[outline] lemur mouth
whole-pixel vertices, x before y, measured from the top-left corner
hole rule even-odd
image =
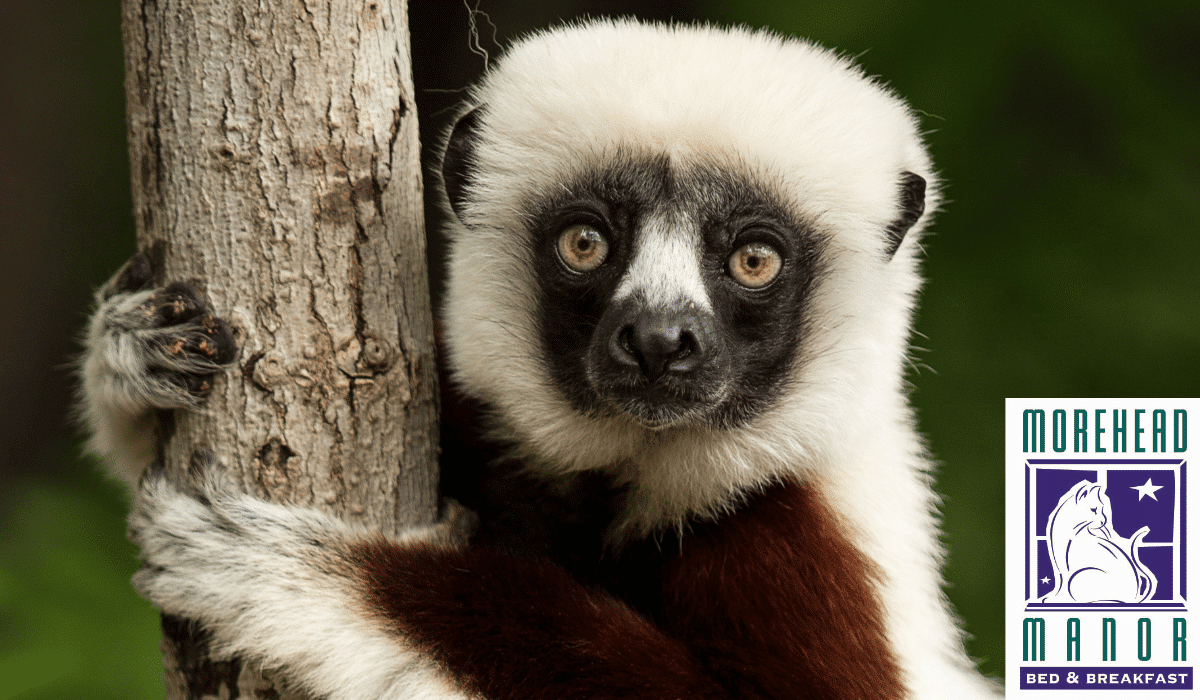
[[[593,383],[592,387],[604,404],[615,413],[627,416],[643,427],[652,430],[660,430],[675,427],[692,426],[705,423],[721,406],[727,394],[727,382],[705,382],[701,392],[688,381],[682,381],[678,378],[660,377],[657,381],[648,382],[643,378],[626,376],[621,378],[610,378],[609,382]]]

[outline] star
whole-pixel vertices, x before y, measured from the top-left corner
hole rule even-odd
[[[1048,584],[1050,581],[1049,577],[1044,577],[1041,579],[1041,583],[1046,584]]]
[[[1157,486],[1152,484],[1151,478],[1148,478],[1145,485],[1129,487],[1139,492],[1139,503],[1146,495],[1157,501],[1157,498],[1155,492],[1164,486]]]

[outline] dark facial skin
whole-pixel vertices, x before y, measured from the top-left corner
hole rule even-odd
[[[540,291],[539,313],[543,357],[555,384],[579,411],[593,415],[623,411],[647,426],[658,427],[687,423],[726,427],[739,426],[765,409],[781,392],[804,335],[807,300],[818,272],[820,241],[759,186],[716,167],[696,166],[681,171],[669,165],[666,157],[626,157],[580,177],[548,198],[536,201],[529,207],[535,265]],[[612,298],[638,249],[640,231],[652,215],[698,226],[702,245],[700,274],[711,301],[711,312],[683,302],[671,308],[651,306],[638,292],[618,301]],[[609,246],[603,263],[594,269],[577,272],[565,261],[558,245],[561,233],[575,225],[585,225],[601,233]],[[779,274],[761,288],[747,288],[731,275],[731,254],[748,244],[763,244],[779,254]]]

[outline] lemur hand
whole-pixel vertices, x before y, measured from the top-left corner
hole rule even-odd
[[[152,412],[156,409],[194,408],[212,388],[214,375],[234,359],[238,350],[228,324],[212,313],[199,291],[188,282],[176,281],[159,288],[152,287],[153,271],[150,258],[142,252],[132,257],[96,294],[96,308],[90,320],[81,367],[82,391],[81,412],[91,433],[89,448],[108,460],[116,474],[133,485],[144,468],[154,459],[155,437]]]

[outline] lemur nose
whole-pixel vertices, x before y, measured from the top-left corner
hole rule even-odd
[[[639,368],[648,380],[654,381],[664,374],[687,374],[701,367],[710,352],[711,322],[699,315],[668,311],[642,311],[632,322],[620,325],[610,338],[609,355],[620,365]]]

